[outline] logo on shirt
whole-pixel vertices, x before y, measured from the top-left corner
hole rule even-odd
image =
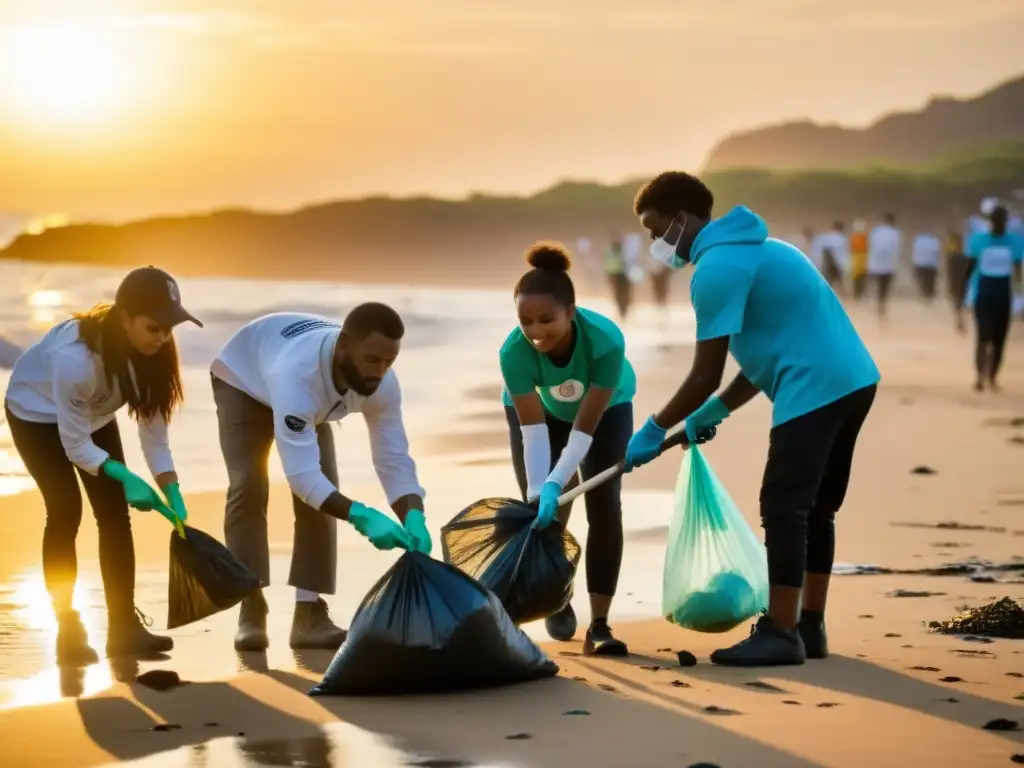
[[[296,433],[300,433],[304,431],[306,424],[305,420],[302,419],[293,415],[285,415],[284,422],[288,429]]]
[[[551,386],[548,391],[552,398],[560,402],[569,403],[578,401],[583,395],[585,391],[585,387],[583,383],[578,380],[571,379],[557,385]]]
[[[337,328],[341,326],[337,323],[318,319],[308,319],[295,322],[288,325],[279,332],[283,338],[290,339],[308,332],[324,328]]]

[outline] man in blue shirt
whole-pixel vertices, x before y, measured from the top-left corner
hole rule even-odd
[[[652,240],[651,256],[675,268],[694,264],[690,293],[697,320],[697,342],[690,374],[670,401],[632,437],[627,453],[627,466],[635,467],[653,459],[668,430],[685,419],[687,433],[694,438],[763,391],[773,404],[772,430],[760,501],[771,585],[769,610],[746,640],[712,654],[713,663],[740,666],[792,664],[827,656],[824,612],[834,555],[834,516],[845,498],[857,436],[873,402],[880,373],[837,297],[809,260],[796,247],[768,237],[766,222],[742,205],[712,221],[713,194],[699,179],[681,172],[665,172],[647,183],[636,196],[635,211]],[[742,370],[717,397],[729,351]]]

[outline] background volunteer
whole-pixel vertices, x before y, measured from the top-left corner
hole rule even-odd
[[[895,226],[895,215],[886,213],[882,224],[875,226],[871,231],[868,238],[868,254],[867,271],[875,286],[878,312],[880,317],[884,317],[887,313],[888,300],[892,283],[897,272],[903,244],[902,232]]]
[[[366,303],[353,308],[342,325],[314,315],[285,313],[260,317],[239,330],[219,353],[211,368],[222,450],[229,476],[225,521],[226,545],[269,586],[270,576],[267,513],[269,481],[265,459],[275,441],[294,500],[295,534],[289,583],[296,588],[296,603],[290,641],[294,648],[338,648],[346,633],[331,621],[322,593],[333,595],[337,581],[336,519],[346,520],[380,550],[401,547],[429,552],[431,544],[423,516],[423,490],[418,481],[403,422],[399,381],[392,369],[405,329],[396,311],[380,303]],[[383,513],[342,495],[338,490],[337,464],[330,425],[353,413],[362,413],[367,423],[374,466],[390,505],[405,527]],[[242,602],[235,644],[240,651],[267,648],[266,603],[260,592]]]

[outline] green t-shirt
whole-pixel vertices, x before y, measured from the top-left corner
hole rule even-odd
[[[636,378],[634,370],[625,356],[625,340],[621,331],[613,321],[593,311],[577,308],[574,324],[576,329],[576,342],[569,362],[563,367],[556,366],[546,354],[538,352],[518,327],[510,333],[500,350],[500,365],[504,381],[502,400],[506,406],[513,406],[512,397],[537,391],[546,410],[555,417],[566,422],[574,421],[581,401],[591,385],[616,390],[608,407],[633,400],[636,390]]]

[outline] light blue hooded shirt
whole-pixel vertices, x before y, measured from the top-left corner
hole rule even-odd
[[[691,299],[696,314],[698,342],[728,336],[730,351],[746,377],[773,402],[773,427],[782,424],[880,381],[880,372],[836,295],[807,257],[793,245],[768,237],[766,222],[749,209],[741,205],[708,224],[696,238],[690,253],[695,268],[691,283]]]

